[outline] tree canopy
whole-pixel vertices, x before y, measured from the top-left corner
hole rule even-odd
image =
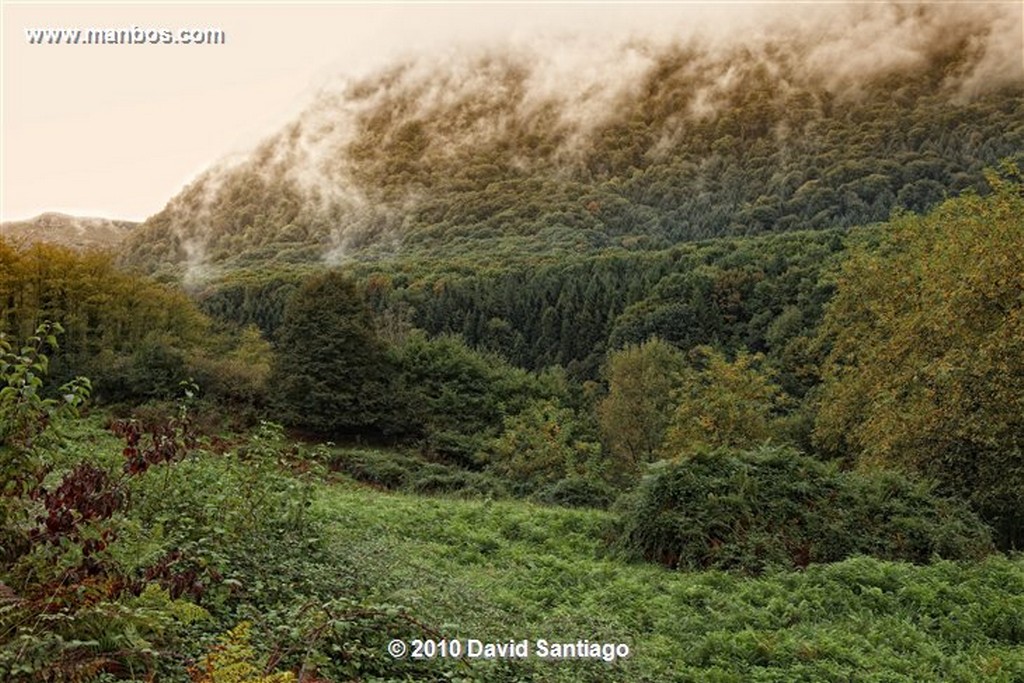
[[[271,381],[276,390],[276,400],[282,413],[291,424],[324,433],[338,433],[364,430],[380,421],[389,392],[386,385],[388,377],[386,347],[377,335],[370,310],[362,293],[353,279],[336,271],[329,271],[309,279],[295,292],[286,309],[278,340],[278,351]]]
[[[995,192],[986,198],[970,194],[946,202],[925,216],[903,215],[891,222],[876,249],[858,249],[845,265],[823,325],[823,339],[830,347],[815,434],[818,445],[835,453],[849,455],[860,462],[907,466],[940,480],[945,488],[968,497],[1001,534],[1003,543],[1024,544],[1024,365],[1024,201],[1019,174],[1012,167],[1004,170],[1011,179],[989,176]]]

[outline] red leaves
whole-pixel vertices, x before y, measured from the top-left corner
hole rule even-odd
[[[163,422],[150,425],[144,429],[142,424],[135,420],[118,420],[111,425],[111,432],[125,439],[126,445],[122,452],[125,458],[124,471],[131,476],[143,473],[151,466],[163,463],[169,463],[180,459],[198,446],[198,438],[190,421],[169,419]],[[147,445],[141,446],[144,434],[149,436]]]
[[[98,537],[82,538],[81,527],[83,523],[107,520],[125,503],[126,493],[116,485],[105,471],[89,463],[81,463],[65,477],[53,492],[39,488],[32,492],[32,497],[43,502],[46,513],[37,519],[42,527],[33,532],[33,540],[46,541],[58,546],[64,537],[81,543],[83,554],[86,558],[105,549],[113,534],[112,528],[100,531]]]

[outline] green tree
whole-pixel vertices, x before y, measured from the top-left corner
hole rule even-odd
[[[861,463],[910,467],[938,479],[946,489],[967,498],[998,531],[1002,545],[1024,545],[1024,365],[1024,200],[1016,168],[1006,169],[1018,182],[989,175],[995,191],[985,198],[972,194],[948,201],[924,217],[905,215],[892,221],[877,248],[858,250],[845,266],[823,325],[823,339],[832,345],[824,373],[824,385],[815,428],[816,444],[831,453],[853,457]]]
[[[375,429],[387,410],[389,369],[385,345],[377,335],[371,313],[360,290],[352,279],[334,270],[308,279],[295,294],[287,306],[281,330],[271,381],[282,418],[290,424],[322,433],[364,432]]]
[[[775,419],[782,402],[781,390],[758,368],[763,358],[760,354],[750,355],[743,351],[731,362],[720,353],[709,347],[698,347],[690,353],[690,362],[679,374],[679,389],[675,397],[676,405],[665,441],[665,449],[671,456],[706,446],[751,447],[767,441],[776,433]]]
[[[540,486],[553,483],[567,477],[581,477],[598,474],[600,445],[588,439],[572,411],[551,400],[539,400],[533,402],[518,414],[507,417],[504,421],[504,432],[491,443],[490,451],[493,455],[493,470],[524,490],[532,490]]]
[[[527,372],[509,366],[502,358],[472,350],[459,336],[445,335],[430,340],[420,330],[408,334],[404,341],[391,349],[395,374],[393,385],[396,409],[393,431],[421,440],[424,450],[432,454],[453,457],[468,464],[472,462],[478,450],[500,429],[505,412],[517,391],[527,391]]]
[[[597,415],[603,440],[619,468],[625,473],[637,473],[641,464],[652,461],[663,440],[672,414],[673,402],[672,394],[678,386],[678,374],[685,367],[682,353],[666,342],[655,337],[639,345],[629,345],[609,355],[606,372],[609,387],[607,396],[597,405]]]

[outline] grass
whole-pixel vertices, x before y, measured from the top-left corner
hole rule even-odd
[[[512,500],[460,499],[381,491],[325,471],[309,478],[314,498],[306,532],[283,524],[296,509],[294,487],[276,468],[255,468],[259,449],[250,443],[250,460],[203,455],[145,475],[134,492],[131,525],[122,534],[126,565],[142,567],[146,548],[171,544],[218,566],[234,584],[209,606],[219,617],[196,625],[186,649],[193,656],[206,651],[209,639],[245,618],[261,629],[260,652],[276,651],[278,641],[305,646],[310,626],[300,618],[308,607],[340,600],[337,610],[370,608],[371,617],[336,621],[337,634],[321,639],[324,672],[344,672],[330,680],[521,681],[745,681],[954,681],[1024,681],[1024,556],[992,556],[980,562],[939,561],[925,567],[858,557],[843,562],[751,578],[719,571],[686,572],[626,561],[606,550],[615,515],[606,511],[552,507]],[[631,656],[621,661],[392,661],[384,649],[389,639],[420,633],[497,642],[539,639],[628,644]],[[66,435],[74,446],[54,452],[58,471],[87,454],[118,470],[120,446],[95,416],[72,426]],[[244,536],[251,510],[268,519]],[[381,615],[411,614],[414,623]]]
[[[627,642],[631,658],[614,663],[550,661],[500,662],[472,661],[458,671],[471,680],[774,681],[1024,681],[1024,558],[996,556],[977,564],[941,562],[926,567],[861,558],[753,579],[720,572],[686,573],[622,561],[606,553],[604,541],[612,519],[610,513],[539,506],[515,501],[473,501],[415,497],[340,485],[322,489],[315,507],[328,522],[328,540],[380,602],[401,606],[450,638],[504,641],[543,638],[562,641]]]

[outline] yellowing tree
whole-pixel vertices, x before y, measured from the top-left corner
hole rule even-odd
[[[759,367],[762,358],[761,354],[750,355],[742,351],[732,363],[720,353],[709,347],[703,346],[691,350],[691,364],[679,373],[679,389],[675,397],[676,405],[663,447],[668,456],[677,456],[698,448],[722,446],[739,448],[757,445],[769,440],[774,432],[775,414],[780,405],[782,395],[780,390]]]
[[[863,464],[890,464],[911,468],[937,478],[947,490],[965,496],[996,529],[1003,544],[1020,546],[1024,540],[1024,247],[1024,200],[1021,185],[992,175],[988,178],[996,191],[986,197],[970,195],[947,201],[925,217],[906,215],[892,221],[877,248],[856,251],[845,266],[823,325],[824,340],[833,345],[824,370],[824,385],[815,430],[816,444],[835,453],[850,455]],[[1006,172],[1019,178],[1016,168]]]
[[[596,463],[600,453],[599,444],[588,440],[570,410],[550,400],[534,401],[519,414],[507,417],[504,421],[504,432],[491,443],[495,470],[524,491],[572,476],[584,477],[598,473]]]

